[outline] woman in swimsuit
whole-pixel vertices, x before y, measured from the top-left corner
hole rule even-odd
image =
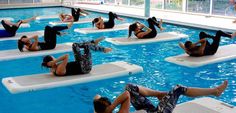
[[[86,74],[90,72],[92,68],[92,60],[90,50],[99,51],[106,53],[111,51],[111,48],[106,48],[99,46],[98,45],[99,42],[105,38],[100,38],[96,40],[95,41],[79,43],[75,43],[72,45],[72,49],[74,54],[75,61],[68,62],[68,54],[62,56],[58,58],[57,59],[50,55],[44,57],[42,65],[43,66],[51,69],[51,72],[56,76],[66,76],[71,75]],[[82,50],[84,51],[81,51]]]
[[[95,18],[92,22],[93,26],[95,23],[95,25],[98,29],[102,29],[113,28],[115,25],[115,21],[113,20],[117,19],[123,21],[123,18],[118,17],[117,14],[110,12],[109,12],[108,16],[109,14],[109,20],[105,22],[104,21],[101,17]]]
[[[2,20],[1,23],[4,28],[5,29],[0,30],[0,38],[3,37],[11,37],[15,36],[16,33],[18,29],[22,23],[27,23],[31,21],[36,19],[36,17],[34,17],[24,20],[20,20],[16,23],[12,23],[11,21],[6,20]]]
[[[72,26],[73,22],[72,22],[66,26],[53,26],[55,27],[46,26],[44,32],[44,42],[40,42],[38,41],[38,37],[37,35],[29,38],[30,37],[24,36],[22,36],[18,41],[18,49],[22,52],[23,52],[23,48],[27,49],[29,51],[33,51],[48,50],[53,49],[57,46],[56,45],[57,40],[56,42],[57,35],[62,35],[63,33],[58,31],[64,30],[67,29],[68,29]],[[31,42],[31,39],[35,40],[33,41],[35,42]]]
[[[75,22],[79,21],[80,16],[84,16],[90,14],[82,9],[78,8],[76,9],[72,8],[71,11],[71,15],[67,14],[60,14],[59,17],[60,18],[62,22]]]
[[[144,87],[133,84],[127,84],[124,92],[120,95],[112,102],[106,97],[101,97],[100,95],[96,95],[93,102],[94,106],[95,113],[112,113],[112,112],[116,107],[120,105],[120,107],[118,113],[129,113],[130,107],[130,103],[132,104],[136,111],[137,110],[144,110],[148,113],[172,113],[178,101],[180,96],[183,95],[189,97],[211,96],[215,96],[217,97],[221,95],[227,87],[228,85],[228,81],[224,81],[222,84],[214,88],[203,88],[187,87],[178,85],[174,87],[171,91],[167,92],[160,91],[154,90]],[[147,97],[155,97],[159,99],[159,104],[155,107]]]
[[[149,25],[149,27],[145,26],[145,25],[138,22],[136,22],[130,25],[129,28],[129,33],[128,38],[130,38],[132,34],[133,31],[134,33],[134,34],[137,38],[142,39],[152,38],[156,37],[157,33],[156,29],[155,28],[156,25],[161,31],[165,29],[162,28],[162,20],[161,18],[160,22],[157,22],[156,18],[154,17],[147,19],[147,21]],[[145,27],[146,31],[143,30]]]
[[[227,37],[231,39],[236,35],[235,33],[231,34],[228,34],[222,31],[217,31],[215,36],[210,35],[204,32],[200,32],[199,35],[200,40],[198,42],[194,43],[193,43],[190,41],[186,41],[185,44],[181,43],[179,43],[179,46],[183,49],[184,49],[186,53],[190,56],[198,57],[203,56],[210,55],[214,55],[217,51],[218,50],[221,38],[221,36]],[[206,38],[210,38],[214,40],[213,41],[211,44],[206,40]]]

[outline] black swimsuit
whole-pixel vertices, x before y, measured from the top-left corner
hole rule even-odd
[[[104,28],[113,28],[115,24],[114,19],[118,17],[117,16],[115,13],[109,12],[109,20],[106,22],[104,22]]]
[[[204,49],[204,55],[214,55],[217,51],[219,47],[221,36],[227,37],[231,38],[231,35],[228,34],[221,31],[217,31],[216,35],[214,36],[210,36],[212,35],[207,34],[204,32],[200,32],[199,37],[201,39],[208,38],[212,38],[213,40],[212,44],[210,44],[207,40],[206,45]],[[199,57],[200,55],[198,54],[194,54],[194,51],[198,51],[200,46],[196,46],[196,47],[190,50],[191,52],[190,56]]]
[[[155,38],[157,34],[157,32],[154,25],[156,25],[158,28],[159,26],[160,25],[155,22],[156,20],[154,17],[153,18],[149,18],[147,21],[149,25],[149,28],[153,30],[148,34],[143,36],[142,39]],[[146,32],[142,30],[141,30],[138,32],[134,34],[137,36],[137,34],[141,32]]]

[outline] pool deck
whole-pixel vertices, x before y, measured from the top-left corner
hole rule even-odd
[[[204,14],[186,13],[181,12],[169,11],[158,10],[152,9],[150,12],[150,16],[154,16],[158,18],[162,18],[164,21],[165,22],[175,24],[188,26],[192,27],[196,27],[205,29],[216,30],[221,30],[231,32],[235,32],[236,30],[236,23],[232,23],[233,20],[236,19],[236,18],[231,17],[217,16],[212,16]],[[110,11],[115,12],[120,15],[132,17],[137,18],[146,19],[146,17],[144,17],[144,10],[143,8],[131,7],[122,6],[106,5],[96,5],[80,4],[76,4],[75,7],[79,7],[87,10],[99,12],[106,13]]]

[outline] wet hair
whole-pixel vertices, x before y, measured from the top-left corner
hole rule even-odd
[[[93,25],[99,21],[99,18],[95,18],[92,22],[93,26],[95,26]]]
[[[138,24],[134,23],[130,25],[129,28],[129,32],[128,37],[130,37],[132,33],[133,30],[134,32],[137,27],[137,25]]]
[[[191,41],[186,41],[184,45],[186,49],[189,49],[191,47],[192,43]]]
[[[24,35],[24,36],[21,37],[18,41],[18,48],[20,52],[23,52],[24,45],[27,44],[21,40],[24,38],[26,38],[28,37]]]
[[[106,97],[102,97],[98,99],[93,101],[94,107],[95,112],[98,113],[104,113],[106,109],[110,104],[111,106],[111,104],[110,100]]]
[[[44,57],[43,60],[42,64],[40,64],[44,67],[51,68],[51,66],[48,66],[47,63],[53,60],[52,56],[48,55]]]

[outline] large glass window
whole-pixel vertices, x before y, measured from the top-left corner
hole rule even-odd
[[[189,12],[204,13],[210,13],[210,0],[187,0],[187,11]]]
[[[130,4],[131,6],[144,7],[144,0],[130,0]]]
[[[105,3],[111,4],[110,3],[114,4],[115,2],[115,0],[104,0],[104,4]]]
[[[122,0],[122,5],[128,5],[129,0]]]
[[[151,4],[150,3],[151,8],[155,8],[160,9],[162,8],[163,0],[150,0]]]
[[[165,6],[165,9],[174,10],[182,10],[182,0],[165,0],[165,4],[164,2]]]
[[[213,0],[213,14],[220,15],[226,15],[230,16],[234,15],[235,12],[234,7],[234,0]]]
[[[8,0],[0,0],[0,4],[7,4],[8,2]]]
[[[10,3],[33,3],[33,0],[10,0]]]

